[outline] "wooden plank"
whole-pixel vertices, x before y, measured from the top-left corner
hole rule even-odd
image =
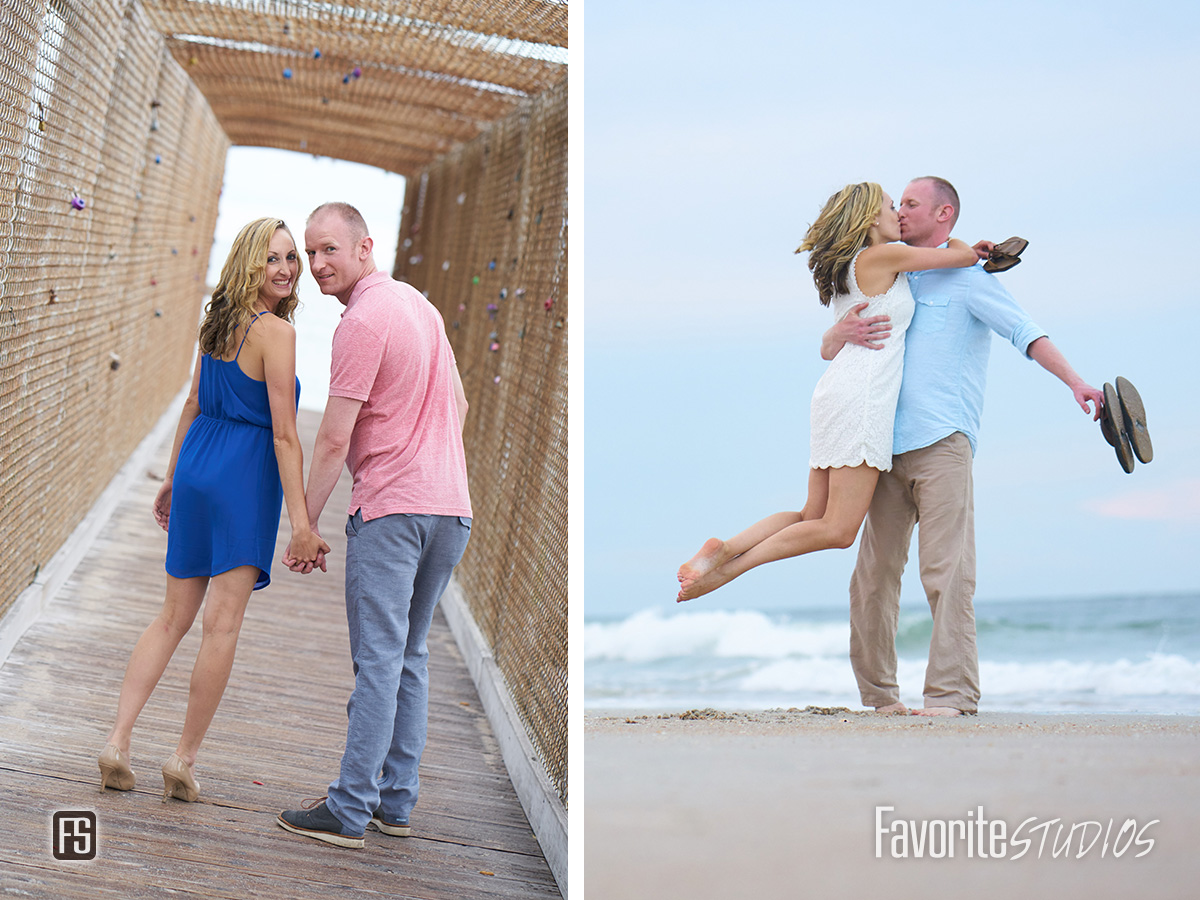
[[[96,759],[113,716],[128,653],[162,604],[165,537],[149,513],[159,482],[149,476],[129,491],[96,543],[41,619],[30,628],[0,670],[0,870],[0,888],[17,896],[66,898],[178,896],[224,898],[391,897],[429,900],[555,898],[560,895],[509,781],[497,745],[456,645],[439,612],[430,636],[430,726],[413,837],[398,840],[369,830],[365,850],[351,852],[287,833],[274,824],[278,811],[323,794],[337,770],[345,738],[345,705],[353,686],[343,600],[344,534],[325,535],[334,548],[329,572],[301,578],[275,565],[272,584],[251,598],[230,683],[197,762],[200,803],[162,802],[158,768],[174,748],[185,710],[190,671],[200,640],[199,623],[186,636],[139,720],[131,752],[139,786],[132,792],[99,791]],[[60,810],[94,810],[98,819],[98,857],[90,862],[55,861],[50,849],[51,815]],[[343,476],[325,518],[328,531],[348,502],[349,480]],[[320,418],[301,412],[301,433],[309,447]],[[165,466],[169,443],[154,461],[159,473]],[[285,515],[277,552],[281,554],[288,534]]]

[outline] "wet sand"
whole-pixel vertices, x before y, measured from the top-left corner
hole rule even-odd
[[[1200,716],[987,713],[944,720],[811,707],[807,710],[743,713],[708,710],[656,714],[589,712],[585,717],[585,893],[587,900],[637,900],[641,898],[883,898],[887,900],[955,898],[1186,898],[1200,897]]]

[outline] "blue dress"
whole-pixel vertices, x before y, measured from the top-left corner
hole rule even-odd
[[[221,361],[206,354],[201,357],[199,388],[200,414],[192,421],[181,447],[175,470],[168,527],[167,573],[178,578],[216,575],[247,564],[261,569],[254,590],[270,584],[270,572],[281,515],[283,493],[278,469],[266,382],[253,380],[242,371],[237,362],[245,337],[233,361]],[[296,395],[298,404],[300,386],[297,378]]]

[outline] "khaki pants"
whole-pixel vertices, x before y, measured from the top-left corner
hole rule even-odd
[[[851,660],[864,705],[878,707],[898,702],[896,639],[901,581],[915,523],[920,522],[918,541],[920,575],[934,619],[924,692],[924,705],[976,711],[979,697],[978,659],[972,598],[976,579],[973,510],[972,455],[968,438],[957,432],[930,446],[893,457],[893,469],[881,475],[866,519],[851,585]]]

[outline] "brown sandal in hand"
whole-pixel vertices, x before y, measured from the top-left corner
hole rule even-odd
[[[984,270],[990,273],[1002,272],[1012,268],[1020,262],[1020,255],[1027,247],[1029,242],[1022,238],[1013,236],[1002,242],[995,244],[989,255],[988,261],[984,265]]]
[[[1111,383],[1106,382],[1103,387],[1104,402],[1101,413],[1100,425],[1102,433],[1108,443],[1113,446],[1122,469],[1127,473],[1132,473],[1134,466],[1134,456],[1129,435],[1125,426],[1125,418],[1117,392]]]
[[[1135,455],[1141,463],[1149,463],[1153,458],[1152,444],[1147,428],[1145,406],[1138,392],[1129,380],[1119,376],[1116,380],[1116,391],[1124,421],[1124,427]]]

